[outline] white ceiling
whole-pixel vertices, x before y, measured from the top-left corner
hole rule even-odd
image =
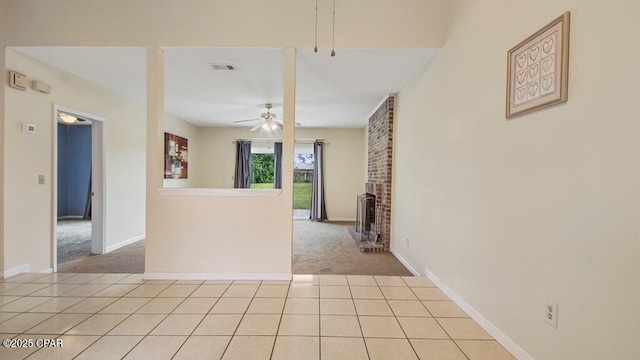
[[[165,55],[165,108],[168,113],[200,126],[251,126],[252,122],[234,125],[232,121],[257,118],[264,109],[264,103],[273,103],[272,112],[282,116],[283,55],[281,49],[218,48],[163,48]],[[325,48],[316,54],[310,49],[299,49],[297,53],[296,120],[305,127],[364,127],[371,114],[388,94],[397,92],[412,78],[425,68],[436,53],[438,49],[338,49],[335,57],[331,57]],[[141,48],[87,47],[22,47],[12,49],[84,78],[139,101],[144,102],[146,98],[146,67],[145,50]],[[231,63],[237,68],[233,71],[214,71],[210,63]]]

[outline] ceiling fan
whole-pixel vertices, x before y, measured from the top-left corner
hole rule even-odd
[[[272,131],[284,128],[283,127],[283,121],[278,119],[276,115],[270,112],[271,107],[272,109],[272,104],[268,103],[265,104],[266,112],[261,113],[260,118],[254,119],[241,120],[233,121],[233,123],[238,123],[254,121],[260,121],[249,131],[255,131],[261,128],[267,131]],[[301,126],[301,124],[297,122],[294,124],[297,126]]]

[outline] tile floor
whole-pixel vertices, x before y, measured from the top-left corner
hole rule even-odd
[[[295,275],[293,281],[144,281],[141,274],[58,274],[24,274],[0,281],[0,339],[63,339],[63,348],[0,348],[0,359],[250,359],[350,359],[379,359],[490,360],[515,359],[427,279],[419,277],[321,275]]]

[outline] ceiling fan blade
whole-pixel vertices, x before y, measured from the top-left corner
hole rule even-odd
[[[257,125],[250,129],[250,131],[254,131],[260,128],[264,123],[264,121],[261,121],[261,122],[257,124]]]
[[[257,118],[255,119],[238,120],[232,122],[234,123],[238,123],[245,122],[253,121],[262,120],[259,118]]]
[[[271,120],[274,122],[279,124],[281,128],[284,124],[282,120]],[[298,122],[295,122],[295,126],[298,127],[302,127],[302,124]]]

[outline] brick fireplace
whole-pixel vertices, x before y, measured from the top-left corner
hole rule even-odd
[[[395,97],[391,94],[369,118],[368,129],[368,156],[367,179],[365,186],[365,191],[370,194],[375,195],[375,225],[376,231],[379,235],[379,241],[383,246],[385,251],[390,251],[391,229],[391,205],[392,171],[393,129],[394,109]]]

